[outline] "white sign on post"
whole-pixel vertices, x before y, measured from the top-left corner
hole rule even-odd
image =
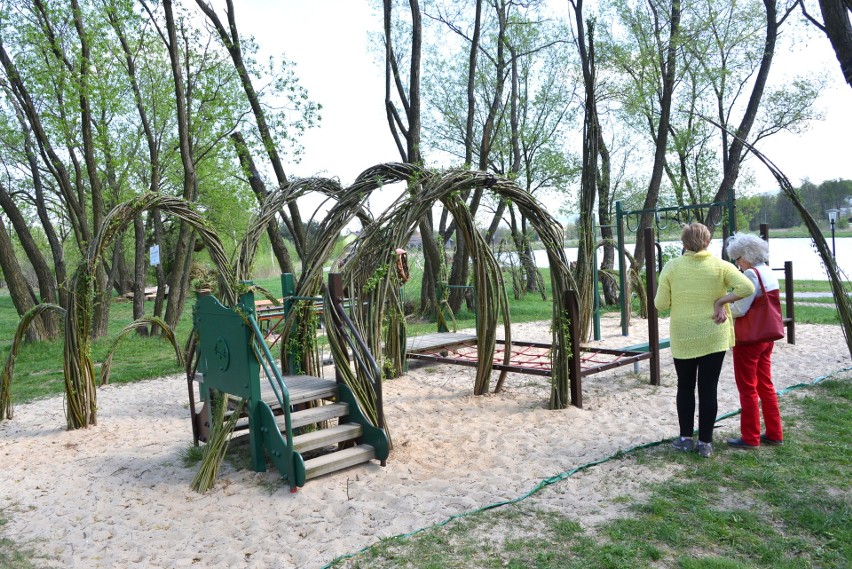
[[[160,251],[158,245],[154,245],[150,247],[150,265],[155,266],[160,264]]]

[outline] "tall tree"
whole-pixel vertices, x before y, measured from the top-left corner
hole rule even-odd
[[[434,108],[426,129],[429,147],[438,149],[482,170],[496,172],[515,179],[530,192],[555,192],[563,189],[572,175],[572,164],[564,148],[566,126],[572,117],[573,77],[566,73],[567,42],[561,39],[566,32],[547,17],[540,2],[525,3],[501,1],[485,3],[488,9],[481,12],[480,2],[467,12],[451,2],[430,6],[430,17],[442,25],[441,50],[431,54],[436,61],[426,68],[431,70],[427,76],[429,99]],[[508,202],[476,190],[470,195],[464,194],[474,215],[490,209],[493,213],[485,236],[490,242],[502,222],[508,224],[525,276],[519,281],[517,293],[540,290],[541,279],[533,257],[527,220]],[[457,240],[451,282],[460,282],[467,273],[468,260]],[[442,222],[441,232],[446,242],[450,239],[455,228]],[[445,40],[447,29],[456,37],[454,44]],[[461,301],[451,295],[450,306],[455,309]],[[474,70],[473,49],[479,52]]]
[[[267,121],[267,117],[259,96],[253,85],[250,71],[244,59],[241,39],[237,27],[233,0],[227,0],[226,5],[228,28],[226,29],[211,5],[204,0],[196,0],[196,3],[214,26],[230,56],[240,78],[247,99],[255,119],[257,129],[278,182],[279,187],[284,187],[288,182],[276,143]],[[297,203],[293,200],[287,205],[290,213],[289,219],[282,211],[281,215],[291,234],[299,257],[304,261],[306,257],[306,242],[305,229]],[[292,267],[281,266],[283,271],[292,272]],[[284,255],[279,255],[279,261],[285,261]],[[306,110],[311,111],[313,107],[309,105]]]
[[[656,208],[659,196],[665,165],[673,96],[676,78],[677,52],[680,36],[681,4],[680,0],[671,0],[670,11],[667,18],[663,15],[656,4],[656,0],[648,0],[648,5],[652,16],[654,44],[657,49],[661,74],[659,109],[659,117],[656,130],[654,159],[647,193],[642,207],[643,211]],[[638,273],[644,261],[644,229],[652,226],[653,214],[645,213],[641,215],[639,226],[637,230],[632,269]]]
[[[745,110],[735,132],[736,136],[726,145],[723,161],[723,177],[714,198],[715,203],[727,200],[729,193],[732,192],[739,175],[743,155],[746,150],[743,141],[747,141],[757,118],[761,103],[767,83],[775,52],[779,27],[794,9],[795,5],[791,6],[779,19],[776,0],[763,0],[765,15],[765,35],[761,59]],[[712,228],[719,224],[720,216],[708,219],[708,227]]]
[[[580,320],[578,328],[581,335],[580,341],[588,341],[593,303],[593,268],[595,247],[594,206],[597,197],[599,144],[602,140],[600,123],[597,108],[595,44],[594,39],[595,26],[593,21],[584,22],[583,0],[568,0],[574,10],[576,41],[581,61],[585,91],[584,104],[582,170],[578,225],[579,241],[576,279],[580,309]]]
[[[409,64],[407,75],[402,66],[399,52],[395,47],[395,28],[402,25],[401,20],[394,18],[393,0],[383,0],[384,41],[385,55],[385,106],[388,126],[394,139],[402,161],[406,163],[421,164],[421,92],[422,16],[418,0],[409,0],[410,29]],[[421,293],[421,312],[434,313],[439,309],[436,285],[440,276],[442,261],[434,233],[431,211],[418,222],[425,262]],[[411,187],[409,191],[418,193],[419,187]]]

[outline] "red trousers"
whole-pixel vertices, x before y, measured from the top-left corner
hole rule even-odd
[[[778,400],[771,376],[771,356],[775,343],[770,341],[756,344],[733,346],[733,358],[735,379],[739,393],[741,406],[741,435],[744,442],[751,445],[759,445],[761,429],[760,420],[760,410],[762,409],[767,438],[777,441],[783,441],[783,434]]]

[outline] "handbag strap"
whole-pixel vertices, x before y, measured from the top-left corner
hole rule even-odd
[[[758,279],[761,288],[762,294],[765,298],[766,294],[766,291],[759,271],[756,267],[752,267],[752,269],[755,273]]]

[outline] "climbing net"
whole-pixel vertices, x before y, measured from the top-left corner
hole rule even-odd
[[[542,343],[513,341],[508,349],[509,353],[508,364],[505,358],[508,346],[498,339],[493,360],[493,369],[531,375],[551,376],[551,345]],[[582,347],[580,353],[581,375],[586,376],[637,362],[652,357],[649,351],[587,347]],[[478,363],[475,337],[459,342],[449,343],[445,345],[433,345],[408,354],[408,358],[449,364],[476,367]]]

